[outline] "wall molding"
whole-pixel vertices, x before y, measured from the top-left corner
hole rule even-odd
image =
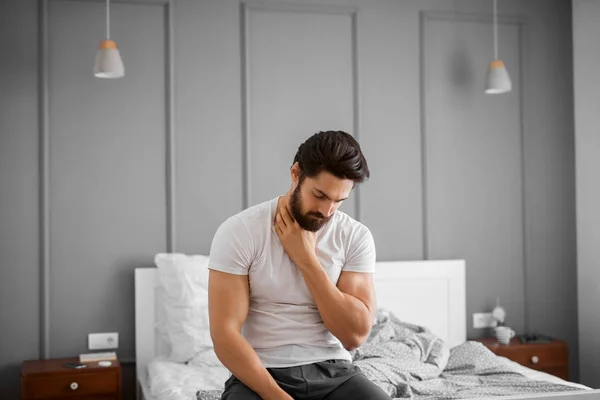
[[[249,83],[248,54],[248,46],[247,42],[248,34],[248,15],[251,7],[248,3],[240,2],[240,56],[241,110],[241,125],[242,171],[242,209],[248,208],[250,204],[252,195],[250,185],[251,174],[250,173],[250,135],[249,120],[250,116]]]
[[[242,122],[241,126],[242,140],[242,209],[248,208],[252,203],[251,166],[251,154],[249,145],[252,137],[250,126],[251,117],[250,112],[250,89],[248,36],[249,22],[248,17],[251,11],[316,14],[329,15],[343,15],[351,17],[352,97],[352,112],[353,136],[360,142],[361,123],[360,112],[358,44],[358,8],[350,6],[284,3],[265,1],[247,1],[240,3],[240,49],[241,71],[241,108]],[[354,205],[355,219],[361,220],[360,184],[354,190]]]
[[[528,247],[530,242],[527,235],[529,226],[527,219],[529,215],[527,211],[528,205],[526,190],[526,165],[527,163],[526,152],[524,104],[525,104],[525,87],[524,82],[527,82],[524,78],[527,74],[526,67],[525,37],[527,30],[527,26],[523,19],[517,26],[519,39],[518,43],[519,65],[519,81],[516,83],[520,86],[519,99],[521,106],[519,110],[520,147],[521,169],[521,194],[523,245],[523,252],[522,256],[523,262],[523,278],[524,318],[524,328],[525,332],[529,332],[529,318],[528,277],[527,273],[529,264]]]
[[[48,42],[49,22],[48,0],[39,0],[39,39],[40,43],[39,82],[39,190],[39,223],[40,285],[40,337],[39,358],[44,359],[49,359],[50,341],[49,333],[50,329],[50,246],[49,242],[50,236],[50,206],[49,197],[50,173],[49,129],[49,46]]]
[[[420,19],[422,23],[433,20],[452,22],[476,22],[485,24],[489,24],[493,23],[493,13],[471,13],[455,12],[433,11],[420,11]],[[527,22],[528,18],[521,15],[499,14],[498,13],[497,20],[499,24],[510,25],[523,25]]]
[[[419,119],[420,123],[420,135],[421,187],[422,235],[422,260],[429,260],[429,214],[428,177],[427,150],[426,131],[426,112],[425,89],[425,77],[423,72],[425,67],[425,52],[424,47],[425,29],[425,25],[427,13],[420,11],[419,18],[419,87],[420,115]]]
[[[358,13],[356,9],[350,13],[351,21],[351,35],[352,69],[352,82],[353,104],[353,134],[356,140],[360,143],[360,138],[362,134],[360,112],[361,108],[360,97],[360,75],[358,51]],[[361,186],[357,185],[355,188],[354,199],[355,214],[354,216],[357,221],[362,221],[361,204]]]
[[[493,14],[481,14],[428,11],[420,11],[419,31],[420,87],[421,157],[422,193],[423,259],[428,259],[430,255],[429,216],[430,205],[428,172],[428,148],[426,118],[425,79],[424,75],[425,67],[425,23],[430,21],[465,22],[492,24],[493,20]],[[528,233],[527,212],[526,182],[524,120],[523,105],[525,100],[524,79],[526,73],[525,66],[527,66],[524,40],[528,18],[520,15],[498,15],[497,19],[500,24],[516,26],[518,34],[519,81],[515,83],[519,86],[519,99],[521,106],[519,110],[519,130],[521,171],[520,171],[522,231],[523,239],[523,252],[521,256],[523,264],[522,272],[523,286],[523,304],[524,326],[525,331],[529,332],[529,313],[527,291],[528,286],[527,273],[529,259],[527,255],[528,246],[527,231]]]
[[[423,71],[425,71],[425,26],[428,21],[467,22],[471,22],[489,24],[493,23],[493,14],[476,13],[463,13],[436,11],[421,11],[419,21],[419,35],[420,95],[420,124],[421,130],[420,135],[421,143],[422,219],[422,256],[424,260],[429,259],[430,255],[429,228],[429,213],[430,205],[429,201],[428,178],[428,147],[426,127],[425,79]],[[523,59],[523,45],[522,28],[527,19],[523,16],[507,15],[498,15],[497,18],[498,23],[509,25],[516,25],[519,31],[519,49],[521,80],[519,84],[522,89]],[[523,139],[523,123],[522,106],[521,108],[521,130],[520,134]],[[521,161],[523,165],[525,155],[521,154]],[[521,101],[523,100],[523,90],[520,91]],[[522,170],[522,181],[524,181],[524,170]],[[525,236],[525,228],[523,228],[523,233]]]
[[[166,151],[165,157],[166,175],[166,215],[167,233],[166,244],[167,252],[171,253],[176,251],[176,152],[175,97],[175,35],[174,0],[168,0],[164,6],[166,30],[165,28],[167,49],[166,55],[166,95],[167,99],[166,104],[166,141],[165,145]]]
[[[304,4],[290,3],[286,3],[274,1],[256,0],[248,0],[241,3],[243,9],[247,10],[269,12],[305,13],[311,14],[348,15],[350,16],[357,13],[358,8],[353,6],[335,5],[310,3]]]

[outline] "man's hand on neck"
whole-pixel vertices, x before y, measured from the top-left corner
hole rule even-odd
[[[361,276],[369,280],[356,284],[346,285],[356,290],[349,290],[352,294],[344,293],[332,282],[316,256],[315,250],[317,233],[303,230],[293,218],[289,209],[289,198],[285,196],[278,201],[277,215],[275,219],[275,228],[287,254],[297,265],[314,300],[325,325],[330,332],[340,340],[346,349],[350,350],[359,346],[365,339],[369,332],[373,318],[374,300],[372,296],[370,275],[350,273],[349,278],[344,280],[357,281],[357,277]],[[360,299],[356,297],[354,292],[361,293]]]
[[[284,196],[279,200],[275,219],[274,223],[277,234],[286,252],[292,261],[301,269],[313,268],[320,265],[317,259],[315,250],[316,246],[317,232],[312,232],[302,229],[292,216],[289,208],[287,196]]]

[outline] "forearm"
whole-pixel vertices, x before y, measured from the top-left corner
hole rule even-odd
[[[276,382],[263,365],[254,350],[239,332],[219,332],[214,335],[213,341],[216,355],[228,370],[243,383],[259,395],[263,400],[269,400],[292,399],[287,393],[280,388]]]
[[[319,262],[315,259],[307,262],[301,270],[305,280],[325,325],[331,333],[339,339],[347,350],[351,350],[361,345],[368,335],[372,325],[372,311],[359,299],[341,291],[333,284]]]

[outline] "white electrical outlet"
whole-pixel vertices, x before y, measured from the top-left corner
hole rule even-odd
[[[90,350],[105,349],[118,349],[118,332],[113,332],[111,333],[93,333],[88,335],[88,347]]]
[[[482,328],[495,327],[497,326],[497,320],[493,317],[492,313],[473,313],[473,328],[478,329]]]

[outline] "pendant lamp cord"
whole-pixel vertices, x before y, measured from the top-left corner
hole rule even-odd
[[[498,54],[497,33],[497,0],[493,0],[493,9],[494,7],[493,14],[493,26],[494,46],[494,60],[498,60]]]
[[[107,40],[110,39],[110,0],[107,0],[106,3],[106,38]]]

